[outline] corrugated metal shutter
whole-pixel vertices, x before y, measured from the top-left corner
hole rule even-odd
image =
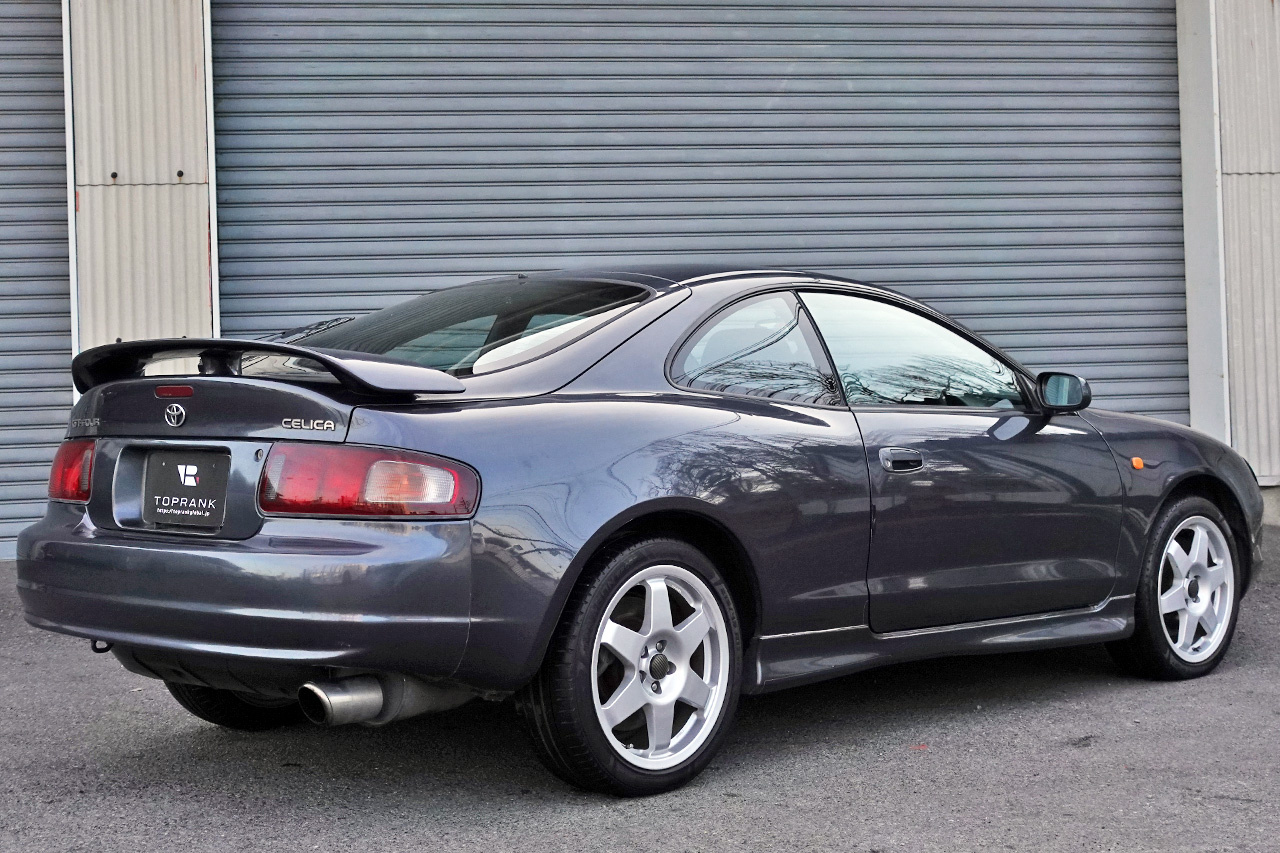
[[[12,558],[16,532],[44,513],[49,462],[65,430],[71,397],[69,371],[71,353],[64,122],[60,4],[54,0],[0,0],[0,559]]]
[[[865,0],[848,6],[792,0],[541,4],[213,0],[223,333],[255,333],[388,304],[414,291],[501,272],[675,257],[814,268],[894,285],[966,321],[1035,367],[1071,367],[1095,380],[1096,398],[1111,406],[1186,421],[1188,411],[1174,0],[1017,0],[940,4],[933,0]]]

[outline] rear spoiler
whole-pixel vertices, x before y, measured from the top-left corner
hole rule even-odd
[[[375,396],[450,393],[462,393],[466,386],[455,377],[441,371],[410,362],[365,353],[305,347],[277,342],[215,338],[204,339],[182,338],[137,341],[104,345],[85,351],[73,359],[72,372],[75,387],[82,393],[95,386],[116,380],[142,377],[146,366],[153,362],[178,358],[198,358],[200,376],[234,376],[240,374],[241,359],[247,355],[279,355],[308,359],[330,373],[346,388],[356,393]]]

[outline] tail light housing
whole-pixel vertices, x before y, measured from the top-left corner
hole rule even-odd
[[[87,503],[90,497],[92,468],[95,443],[94,439],[75,439],[65,441],[60,445],[55,456],[50,475],[48,494],[51,500],[74,503]]]
[[[478,502],[480,483],[477,473],[462,463],[428,454],[373,447],[280,442],[269,451],[258,492],[260,510],[267,515],[375,517],[415,517],[460,518],[472,515]]]

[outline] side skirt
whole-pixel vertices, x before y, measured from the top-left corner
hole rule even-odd
[[[1134,595],[1113,596],[1095,607],[1021,617],[881,634],[876,634],[866,625],[812,632],[759,637],[748,654],[744,693],[763,693],[845,675],[888,664],[946,656],[992,654],[1111,641],[1131,635],[1134,629]]]

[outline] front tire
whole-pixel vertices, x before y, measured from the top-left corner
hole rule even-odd
[[[712,562],[696,548],[679,540],[654,537],[607,552],[571,595],[539,673],[515,698],[542,763],[567,783],[589,790],[625,796],[654,795],[681,786],[705,769],[727,734],[739,699],[742,643],[738,618],[728,587]]]
[[[1158,680],[1175,680],[1199,677],[1213,671],[1225,655],[1235,632],[1241,583],[1237,543],[1225,518],[1215,505],[1202,497],[1186,497],[1165,508],[1153,525],[1138,584],[1135,605],[1135,633],[1128,639],[1108,644],[1108,650],[1123,669],[1134,674]]]
[[[296,701],[251,696],[233,691],[167,681],[166,685],[172,695],[184,709],[203,720],[227,728],[242,731],[264,731],[301,722],[304,718],[299,705]]]

